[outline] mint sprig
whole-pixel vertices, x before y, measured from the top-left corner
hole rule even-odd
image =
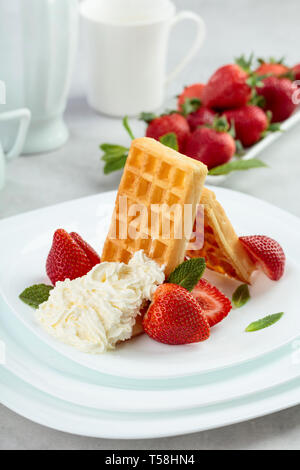
[[[271,326],[276,323],[281,319],[284,314],[283,312],[282,312],[271,315],[269,315],[265,317],[250,324],[245,330],[247,332],[253,332],[261,330]]]
[[[205,258],[194,258],[184,262],[177,267],[171,274],[167,280],[168,283],[176,284],[188,290],[188,291],[192,291],[202,277],[206,268]]]
[[[236,290],[233,294],[232,298],[232,302],[235,308],[240,308],[242,307],[250,300],[250,296],[249,287],[247,284],[241,284]]]
[[[250,169],[268,167],[265,163],[258,159],[252,158],[253,159],[246,160],[242,160],[232,161],[228,163],[211,169],[208,174],[211,175],[225,175],[230,173],[234,171],[244,171]]]
[[[44,284],[40,284],[38,285],[34,285],[26,289],[21,293],[19,297],[23,302],[32,307],[36,309],[38,309],[41,304],[47,301],[50,295],[50,293],[53,288],[53,286],[49,286]]]
[[[120,169],[124,168],[129,152],[129,148],[123,146],[105,143],[101,145],[100,144],[100,148],[104,153],[101,158],[105,163],[104,170],[104,174],[109,174]],[[129,124],[128,118],[126,115],[123,120],[123,126],[132,140],[135,138]]]
[[[177,136],[175,133],[169,133],[167,134],[166,134],[159,139],[162,144],[177,151],[179,150],[179,148]]]

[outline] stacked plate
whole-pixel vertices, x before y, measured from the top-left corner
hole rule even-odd
[[[25,288],[35,283],[46,282],[44,265],[53,232],[59,227],[77,231],[100,251],[102,242],[105,238],[116,194],[107,193],[63,204],[0,221],[0,284],[2,295],[0,306],[0,339],[5,346],[5,355],[0,371],[0,402],[16,412],[38,423],[67,432],[96,437],[133,439],[168,436],[199,431],[230,424],[277,411],[300,403],[300,323],[297,292],[300,280],[300,255],[298,247],[300,220],[268,204],[245,195],[219,188],[216,192],[238,232],[242,234],[264,233],[277,239],[283,246],[287,255],[287,267],[285,277],[276,284],[259,274],[251,290],[251,301],[241,309],[234,310],[226,320],[212,330],[211,338],[203,344],[178,347],[172,347],[156,343],[145,335],[123,345],[114,352],[100,356],[86,355],[56,341],[45,333],[35,321],[34,312],[19,300],[18,296]],[[245,326],[264,315],[285,311],[281,321],[267,329],[252,333],[245,333]],[[215,283],[230,297],[237,285],[206,272],[205,276]]]

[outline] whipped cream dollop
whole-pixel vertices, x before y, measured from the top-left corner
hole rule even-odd
[[[104,262],[96,266],[86,275],[72,281],[68,279],[63,282],[57,282],[55,288],[51,291],[49,299],[41,305],[37,311],[37,319],[48,332],[59,340],[78,349],[83,352],[98,354],[114,349],[117,343],[130,338],[141,307],[146,300],[151,300],[156,288],[165,281],[163,269],[157,263],[146,256],[142,250],[135,253],[128,265],[117,262]]]

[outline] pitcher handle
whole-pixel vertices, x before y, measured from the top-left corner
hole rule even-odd
[[[20,121],[17,135],[14,143],[11,149],[7,152],[6,157],[7,160],[12,159],[18,157],[22,153],[27,135],[30,122],[31,118],[31,113],[29,109],[25,108],[17,110],[10,111],[0,114],[0,122]]]
[[[200,48],[204,40],[206,33],[206,27],[203,19],[198,15],[190,11],[182,11],[177,14],[172,21],[171,28],[172,28],[180,22],[184,20],[190,20],[196,23],[197,27],[197,34],[193,44],[189,52],[186,56],[176,67],[169,75],[166,80],[166,85],[167,85],[176,78],[177,75],[189,64],[196,54]]]

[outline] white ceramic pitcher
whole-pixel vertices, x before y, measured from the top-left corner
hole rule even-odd
[[[65,143],[68,137],[68,131],[63,119],[77,44],[78,22],[78,0],[0,0],[0,79],[6,84],[6,105],[0,105],[0,112],[23,107],[30,108],[32,115],[32,120],[23,153],[36,153],[53,150]],[[13,123],[0,125],[0,137],[6,150],[11,147],[16,130]]]

